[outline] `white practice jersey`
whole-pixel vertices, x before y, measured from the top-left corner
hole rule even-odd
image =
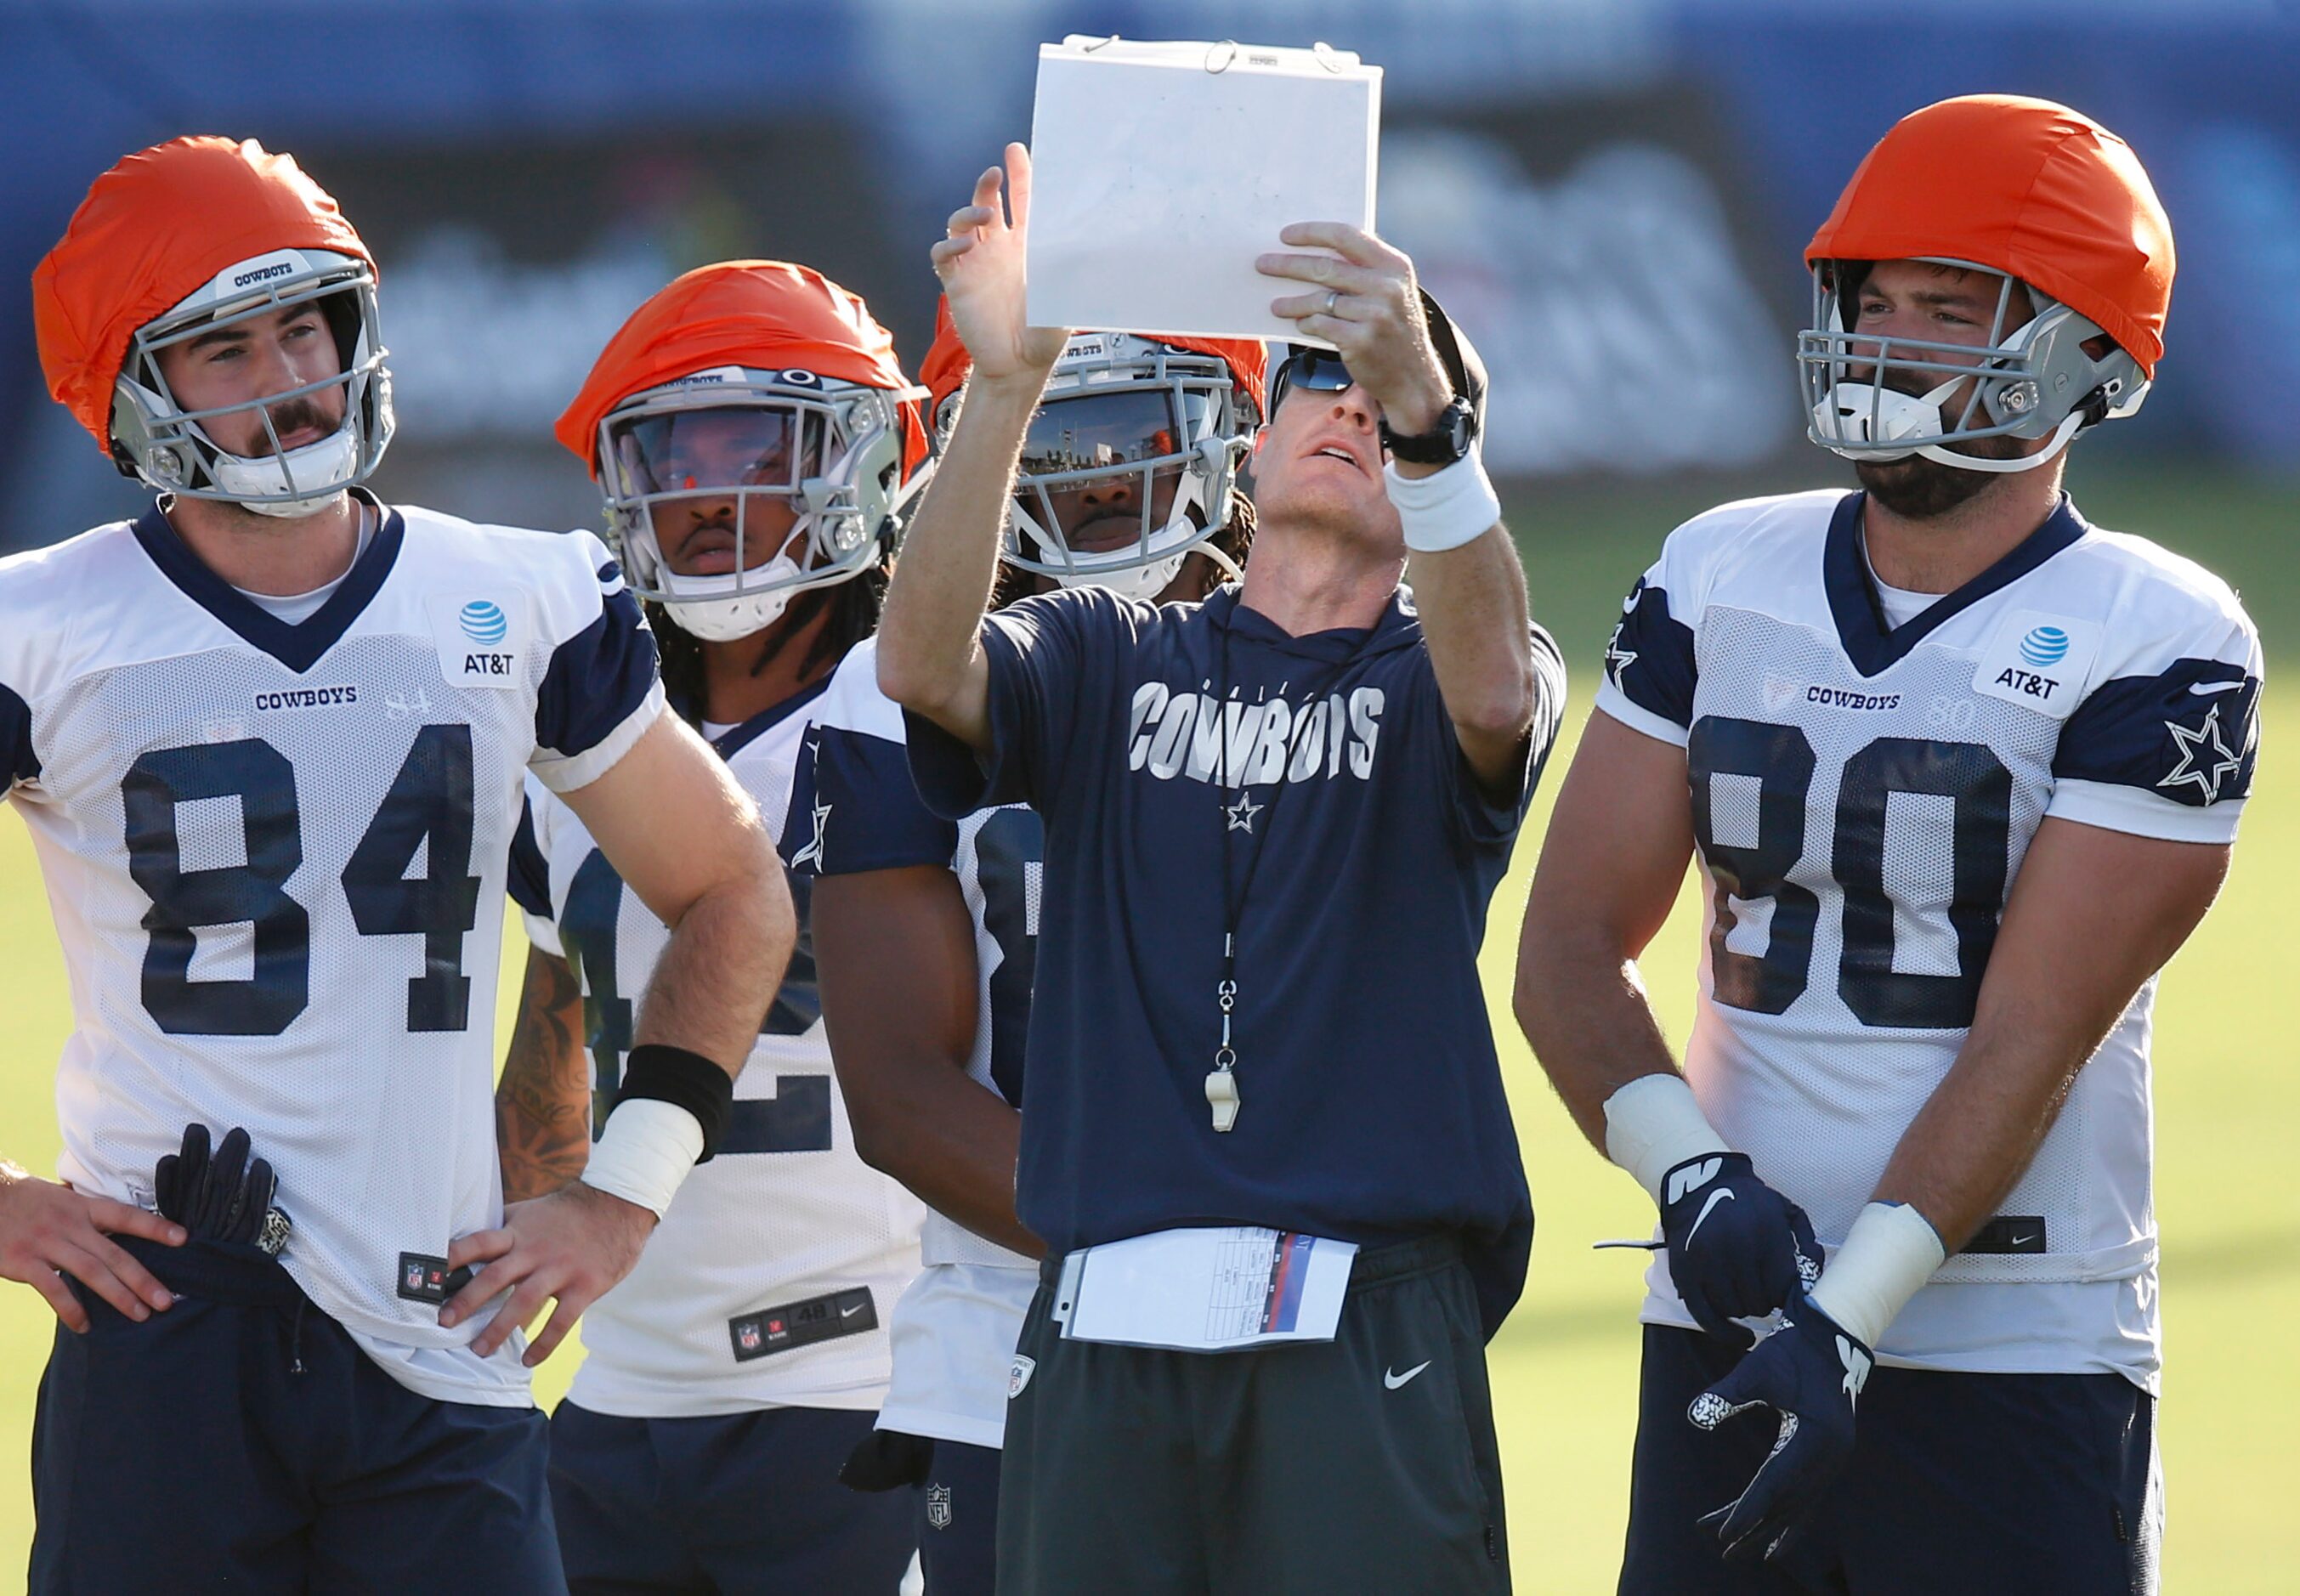
[[[735,1413],[773,1404],[873,1410],[884,1398],[891,1359],[888,1327],[896,1301],[919,1271],[920,1202],[858,1158],[822,1024],[807,918],[810,878],[791,877],[800,930],[796,952],[736,1086],[732,1120],[715,1156],[685,1180],[631,1275],[588,1310],[582,1324],[586,1356],[569,1393],[584,1409],[625,1417],[688,1417]],[[594,1135],[612,1106],[641,997],[671,934],[623,884],[569,806],[531,783],[532,842],[515,850],[513,884],[536,945],[567,959],[583,990],[586,1042],[593,1067]],[[824,693],[820,686],[718,736],[713,744],[776,835],[791,800],[794,765]]]
[[[800,766],[782,849],[795,871],[828,877],[930,864],[952,869],[973,921],[979,982],[978,1029],[967,1068],[970,1077],[1019,1106],[1038,929],[1043,831],[1038,814],[1022,804],[984,810],[954,825],[932,814],[920,800],[908,767],[902,711],[877,687],[874,639],[852,651],[832,677]],[[896,1310],[894,1379],[879,1422],[884,1428],[988,1447],[1002,1445],[1011,1359],[1038,1276],[1038,1265],[929,1209],[922,1236],[924,1270]]]
[[[1729,504],[1679,527],[1630,596],[1609,647],[1598,707],[1632,728],[1687,748],[1696,839],[1711,880],[1699,1005],[1684,1069],[1709,1119],[1765,1180],[1806,1209],[1824,1245],[1839,1244],[1907,1127],[1954,1062],[1967,1034],[2007,894],[2031,838],[2046,816],[2151,837],[2225,844],[2233,839],[2254,767],[2262,657],[2255,630],[2224,582],[2142,539],[2088,528],[2068,503],[1992,569],[1900,627],[1887,626],[1858,536],[1862,495],[1821,492]],[[2036,1156],[1992,1220],[1911,1300],[1877,1349],[1888,1365],[1978,1372],[2117,1372],[2153,1389],[2159,1363],[2149,1056],[2152,979],[2086,1068]],[[1691,1326],[1660,1256],[1649,1274],[1646,1321]]]
[[[62,1176],[78,1189],[149,1207],[155,1161],[177,1150],[188,1122],[243,1127],[279,1175],[279,1202],[295,1226],[281,1260],[304,1291],[397,1379],[436,1399],[509,1406],[530,1402],[518,1341],[484,1362],[466,1350],[480,1322],[441,1329],[436,1301],[401,1294],[408,1265],[502,1218],[491,1092],[500,899],[526,771],[562,790],[589,783],[621,757],[662,709],[652,637],[599,540],[480,526],[408,508],[390,512],[332,597],[301,624],[284,623],[229,586],[191,554],[158,511],[0,562],[0,772],[32,834],[65,953],[76,1026],[58,1068]]]

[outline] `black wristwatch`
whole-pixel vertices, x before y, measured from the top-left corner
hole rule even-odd
[[[1475,414],[1468,399],[1456,394],[1439,412],[1429,430],[1417,435],[1400,435],[1392,430],[1386,419],[1379,423],[1379,442],[1394,459],[1413,463],[1445,466],[1457,462],[1469,453],[1477,432]]]

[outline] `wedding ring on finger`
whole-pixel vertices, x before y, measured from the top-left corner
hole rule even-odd
[[[1329,288],[1322,312],[1329,317],[1334,316],[1338,296],[1338,289]]]

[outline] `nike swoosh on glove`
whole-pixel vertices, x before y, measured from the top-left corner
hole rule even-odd
[[[1704,1330],[1741,1348],[1752,1346],[1754,1337],[1734,1319],[1762,1318],[1794,1302],[1820,1279],[1823,1254],[1805,1211],[1756,1176],[1747,1154],[1720,1151],[1672,1166],[1662,1181],[1661,1218],[1671,1278],[1688,1311]]]
[[[1872,1351],[1804,1296],[1788,1310],[1779,1331],[1768,1336],[1724,1377],[1689,1404],[1688,1418],[1705,1432],[1754,1407],[1770,1407],[1779,1415],[1778,1436],[1769,1456],[1737,1500],[1700,1518],[1704,1526],[1714,1526],[1729,1562],[1771,1557],[1799,1526],[1799,1523],[1841,1472],[1854,1451],[1855,1403],[1874,1363]]]

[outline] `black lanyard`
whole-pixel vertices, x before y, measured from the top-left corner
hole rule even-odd
[[[1245,903],[1269,844],[1278,804],[1293,784],[1289,775],[1303,729],[1313,717],[1306,711],[1289,727],[1276,781],[1267,802],[1256,806],[1244,786],[1236,788],[1235,802],[1224,802],[1232,791],[1231,752],[1236,724],[1226,710],[1231,695],[1229,642],[1241,595],[1222,619],[1215,713],[1220,741],[1215,790],[1221,828],[1223,936],[1221,976],[1216,990],[1221,1035],[1204,1085],[1215,1132],[1225,1133],[1234,1127],[1240,1103],[1235,1073],[1238,1059],[1232,1036],[1238,1001],[1237,941]],[[1356,647],[1314,684],[1305,701],[1312,708],[1327,698],[1379,627],[1378,621]],[[1231,835],[1241,828],[1252,835],[1256,815],[1264,822],[1242,880],[1237,879]],[[1328,714],[1338,711],[1329,703]]]

